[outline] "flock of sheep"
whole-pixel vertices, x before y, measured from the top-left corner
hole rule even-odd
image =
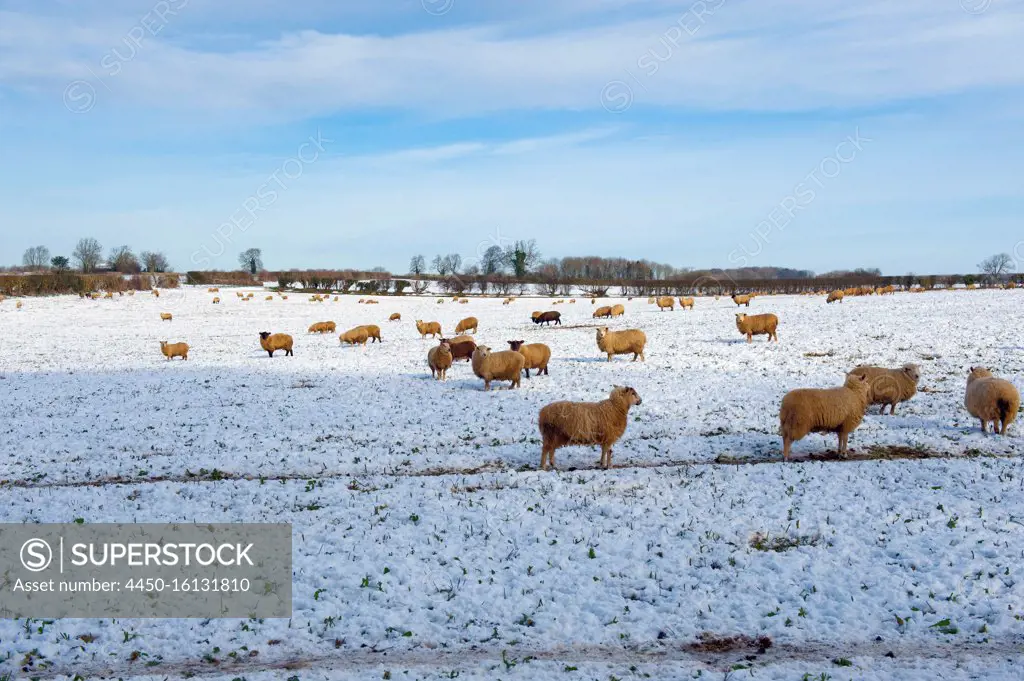
[[[784,460],[789,461],[792,444],[811,433],[836,433],[839,456],[846,457],[849,434],[858,427],[870,405],[881,405],[881,413],[894,414],[897,405],[914,397],[921,372],[916,364],[908,364],[896,369],[861,365],[849,371],[842,386],[826,389],[797,389],[786,393],[781,402],[779,418]],[[485,392],[494,381],[510,381],[510,389],[519,387],[522,375],[530,376],[530,370],[546,376],[552,353],[549,345],[509,339],[509,349],[496,351],[485,345],[478,345],[470,334],[479,329],[479,320],[473,316],[464,318],[456,325],[454,338],[444,338],[440,322],[416,320],[416,328],[423,340],[429,336],[439,342],[427,351],[426,362],[433,378],[444,381],[455,361],[467,360],[475,376],[483,380]],[[614,386],[607,399],[599,402],[554,402],[540,409],[538,425],[542,440],[541,469],[553,466],[556,449],[572,445],[599,446],[601,450],[600,467],[611,468],[612,447],[625,432],[630,408],[643,402],[632,386]],[[965,406],[971,415],[980,420],[983,433],[991,421],[994,433],[1004,434],[1020,409],[1020,394],[1011,382],[995,377],[983,367],[972,367],[966,383]],[[615,355],[633,355],[633,361],[645,361],[646,334],[637,328],[613,331],[606,327],[596,329],[596,347],[611,361]],[[772,313],[750,315],[738,312],[735,322],[737,330],[751,342],[754,335],[765,335],[777,342],[778,317]],[[260,332],[260,345],[272,358],[277,350],[293,356],[293,338],[287,333]],[[369,340],[382,341],[379,325],[361,325],[340,334],[340,343],[366,345]],[[168,360],[177,357],[188,360],[188,344],[160,342],[161,350]],[[536,311],[530,317],[535,324],[562,324],[559,311]],[[626,313],[623,304],[596,308],[593,318],[619,317]],[[308,333],[336,333],[334,321],[312,323]],[[674,310],[675,301],[672,297],[650,298],[662,310]],[[731,296],[736,306],[748,306],[756,294]],[[830,292],[826,302],[843,299],[847,291]],[[682,309],[693,309],[694,298],[679,298]],[[848,295],[887,294],[888,289],[866,292],[855,290]],[[401,315],[393,312],[388,321],[401,321]],[[322,302],[325,298],[314,295],[313,302]],[[515,300],[509,297],[503,302],[504,306]],[[370,299],[358,302],[371,304],[377,301]],[[469,300],[456,298],[462,304]]]

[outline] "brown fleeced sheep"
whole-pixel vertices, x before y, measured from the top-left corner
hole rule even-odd
[[[657,304],[660,310],[663,311],[667,309],[674,311],[675,302],[673,298],[669,296],[664,296],[657,299]]]
[[[642,404],[642,399],[632,387],[614,386],[607,399],[596,403],[561,401],[548,404],[540,410],[538,424],[542,439],[541,470],[555,466],[555,453],[558,448],[572,445],[593,446],[601,446],[600,466],[606,470],[612,467],[612,446],[621,438],[627,427],[629,409],[633,406]]]
[[[274,300],[274,296],[272,295],[268,295],[265,297],[265,301],[272,301]]]
[[[264,331],[259,333],[261,347],[268,352],[269,356],[273,357],[275,351],[284,349],[286,356],[293,356],[293,339],[291,335],[282,333],[273,334]]]
[[[448,341],[453,357],[453,361],[464,359],[469,362],[477,346],[472,337],[463,335],[448,339],[443,339]]]
[[[898,369],[890,369],[874,366],[858,366],[849,372],[853,375],[862,376],[869,382],[869,404],[882,404],[880,414],[884,414],[887,404],[890,409],[889,414],[894,414],[896,405],[901,402],[907,401],[916,394],[918,382],[920,377],[920,366],[909,363]]]
[[[522,340],[509,340],[510,350],[521,353],[525,360],[524,369],[526,377],[530,378],[530,369],[536,369],[537,375],[548,375],[548,365],[551,354],[550,348],[545,344],[539,343],[527,344]]]
[[[152,290],[152,295],[155,297],[159,298],[160,297],[160,293],[159,290],[155,289]]]
[[[215,293],[219,292],[219,288],[213,287],[209,288],[208,289],[208,293]]]
[[[753,335],[768,335],[768,341],[774,340],[778,342],[777,332],[778,318],[775,314],[770,313],[754,315],[749,315],[742,313],[736,313],[736,326],[742,335],[746,335],[748,343],[752,342]]]
[[[440,344],[432,348],[428,352],[427,361],[434,379],[446,381],[446,372],[452,366],[453,358],[449,344],[445,339],[441,339]]]
[[[459,302],[461,304],[467,304],[469,303],[469,299],[463,298],[464,299],[460,299]]]
[[[235,293],[238,298],[242,298],[244,297],[244,293],[242,292],[236,291]]]
[[[535,320],[543,314],[543,312],[541,311],[533,311],[531,314],[531,320]]]
[[[841,457],[846,458],[849,434],[859,426],[868,407],[870,388],[867,379],[852,374],[847,376],[843,387],[824,389],[798,389],[788,392],[783,398],[780,409],[780,434],[783,440],[783,459],[789,461],[792,443],[801,439],[811,432],[826,433],[836,433],[839,439],[838,452]]]
[[[357,304],[363,304],[365,301],[365,299],[361,298],[357,301]]]
[[[182,342],[176,343],[169,343],[166,341],[160,341],[161,352],[165,355],[168,361],[175,357],[180,357],[184,360],[188,360],[188,356],[189,348],[188,344]]]
[[[572,299],[570,299],[569,302],[570,304],[574,304],[576,303],[576,299],[574,298]]]
[[[611,306],[601,306],[595,310],[592,316],[594,318],[600,318],[611,317],[612,311]]]
[[[108,291],[103,295],[104,299],[113,299],[113,292],[109,291]]]
[[[219,297],[214,297],[212,301],[212,304],[220,304],[221,301]]]
[[[503,306],[508,305],[512,302],[511,300],[506,298],[502,303]]]
[[[479,345],[472,356],[471,361],[473,371],[476,376],[484,380],[484,390],[489,391],[491,381],[499,381],[510,380],[510,389],[520,387],[521,377],[525,363],[525,358],[519,352],[507,351],[492,352],[488,346]]]
[[[748,295],[741,295],[733,294],[731,297],[734,303],[738,306],[745,305],[749,307],[752,296]]]
[[[846,293],[842,290],[832,290],[828,295],[826,301],[827,304],[834,302],[838,302],[842,303]]]
[[[695,301],[693,297],[680,297],[679,302],[682,309],[693,309]]]
[[[618,317],[624,315],[625,309],[622,304],[617,304],[611,307],[611,317]]]
[[[360,328],[364,328],[367,332],[369,338],[374,340],[372,342],[382,342],[380,335],[381,331],[379,325],[370,324],[368,325],[364,325]]]
[[[1005,435],[1007,427],[1015,420],[1020,407],[1020,394],[1016,387],[1007,380],[994,377],[989,370],[982,367],[972,367],[968,377],[964,404],[970,414],[981,421],[982,432],[987,432],[987,422],[992,421],[993,433]]]
[[[160,313],[160,319],[163,321],[172,321],[173,317],[174,316],[170,313]]]
[[[392,313],[389,317],[389,321],[400,321],[401,319],[401,314],[396,312]]]
[[[478,321],[476,317],[468,317],[461,320],[455,327],[455,334],[462,334],[470,332],[474,333],[477,331]]]
[[[632,329],[620,331],[610,331],[607,327],[597,329],[596,336],[598,348],[607,354],[608,361],[612,361],[613,355],[634,353],[633,361],[640,360],[645,361],[644,349],[646,344],[646,335],[638,329]]]
[[[548,311],[542,313],[538,316],[533,317],[532,320],[535,324],[542,324],[546,325],[553,321],[557,325],[561,325],[560,316],[560,312],[556,311]]]
[[[339,342],[352,345],[357,344],[365,346],[369,338],[369,334],[365,327],[359,326],[351,329],[339,335]]]
[[[318,333],[322,334],[327,333],[334,333],[336,330],[336,324],[332,321],[326,321],[322,322],[318,322],[311,325],[308,330],[308,333]]]
[[[16,304],[16,309],[22,309],[23,305],[23,302],[21,301],[17,301]]]
[[[378,301],[374,299],[371,299],[366,301],[366,304],[372,304],[374,305],[379,304],[379,301]]]
[[[425,323],[421,320],[416,320],[415,322],[417,330],[421,335],[421,339],[425,339],[427,335],[431,335],[432,338],[436,337],[440,337],[443,335],[440,323],[435,321]]]

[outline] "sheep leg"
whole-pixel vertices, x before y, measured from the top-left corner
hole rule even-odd
[[[790,459],[791,448],[792,444],[792,440],[784,437],[783,440],[783,455],[784,461],[788,462]]]
[[[530,378],[529,368],[528,367],[524,367],[524,370],[526,378]]]
[[[489,391],[490,381],[489,379],[485,379],[484,388],[485,391]]]
[[[747,340],[748,344],[751,343],[752,343],[752,333],[748,333],[747,336]]]
[[[611,447],[607,445],[602,445],[601,463],[600,464],[602,468],[606,470],[611,468],[611,453],[612,455]]]
[[[987,434],[987,423],[984,419],[980,419],[981,423],[981,428],[982,432]]]
[[[268,353],[271,358],[273,357],[273,351],[269,350],[268,349]]]
[[[894,402],[890,404],[890,415],[894,415],[895,413],[896,402]]]
[[[844,459],[848,458],[847,455],[848,439],[849,433],[843,432],[839,432],[839,456]]]

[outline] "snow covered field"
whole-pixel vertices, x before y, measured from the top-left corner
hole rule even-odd
[[[241,302],[225,288],[216,307],[205,290],[187,289],[109,300],[27,299],[22,310],[0,303],[0,388],[5,407],[0,430],[0,505],[6,522],[292,522],[294,529],[293,620],[116,620],[0,621],[0,673],[26,668],[41,679],[66,675],[346,678],[502,678],[733,678],[842,679],[1017,678],[1024,645],[1024,486],[1022,420],[1003,438],[983,435],[961,405],[968,366],[984,365],[1024,388],[1024,331],[1019,323],[1024,291],[964,291],[857,298],[826,306],[822,297],[761,297],[748,310],[779,314],[779,343],[746,342],[735,329],[733,302],[699,297],[694,311],[660,312],[643,298],[627,302],[625,318],[597,322],[587,301],[553,307],[547,299],[474,299],[466,305],[412,298],[310,303],[307,296]],[[835,461],[836,436],[812,435],[794,446],[794,462],[783,465],[777,427],[778,401],[789,388],[839,386],[845,372],[860,362],[896,366],[906,361],[922,365],[921,393],[884,418],[874,408],[851,438],[852,461]],[[545,342],[554,351],[549,376],[524,379],[522,389],[484,391],[466,363],[456,363],[446,383],[432,381],[413,319],[439,320],[447,334],[467,314],[480,318],[479,342],[504,350],[509,339]],[[566,448],[558,453],[559,472],[540,473],[536,412],[551,400],[602,400],[612,384],[631,385],[643,398],[615,451],[613,471],[596,470],[598,449]],[[598,325],[642,329],[648,334],[647,362],[605,361],[593,339]],[[341,347],[336,336],[306,336],[309,323],[380,324],[384,343]],[[260,330],[293,334],[296,356],[268,358],[257,342]],[[165,361],[159,340],[189,342],[190,361]],[[560,309],[564,327],[535,327],[530,311]],[[699,643],[702,632],[740,640]]]

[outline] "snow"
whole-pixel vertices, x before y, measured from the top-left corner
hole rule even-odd
[[[586,299],[552,308],[550,299],[472,299],[468,305],[411,297],[311,303],[306,295],[242,302],[224,287],[216,306],[203,288],[110,300],[26,299],[22,310],[0,303],[0,384],[7,408],[0,434],[0,502],[6,522],[292,522],[295,613],[291,620],[116,620],[0,621],[0,673],[21,668],[32,650],[32,675],[135,676],[198,673],[215,678],[382,678],[439,678],[457,670],[462,678],[673,678],[732,672],[733,677],[842,679],[1017,678],[1024,602],[1018,567],[1024,550],[1020,421],[1005,438],[983,434],[961,405],[968,366],[983,365],[1024,386],[1024,334],[1019,325],[1020,291],[950,291],[858,298],[826,306],[823,297],[760,297],[741,311],[779,314],[779,343],[747,342],[736,330],[730,299],[699,298],[693,311],[661,312],[641,298],[627,302],[624,318],[597,322]],[[789,388],[838,386],[845,372],[860,362],[897,366],[906,361],[922,365],[921,392],[889,417],[872,410],[851,439],[852,461],[834,460],[835,436],[812,435],[794,446],[794,463],[782,464],[777,425],[778,402]],[[446,383],[432,381],[413,319],[439,320],[446,332],[468,314],[480,318],[479,342],[504,350],[510,338],[547,343],[554,351],[549,376],[522,379],[522,389],[484,391],[466,363],[456,363]],[[614,471],[596,470],[597,448],[560,449],[557,472],[540,472],[536,411],[554,399],[601,400],[613,384],[632,385],[643,398],[614,454]],[[606,361],[596,348],[594,328],[604,326],[645,330],[647,362]],[[364,322],[381,325],[384,343],[352,348],[305,332],[310,323],[336,320],[339,332]],[[771,638],[768,650],[693,651],[700,633]],[[261,330],[295,335],[295,357],[267,357],[257,342]],[[165,361],[159,340],[189,342],[190,361]],[[560,309],[563,327],[537,327],[528,320],[531,310]],[[927,457],[887,459],[896,452]]]

